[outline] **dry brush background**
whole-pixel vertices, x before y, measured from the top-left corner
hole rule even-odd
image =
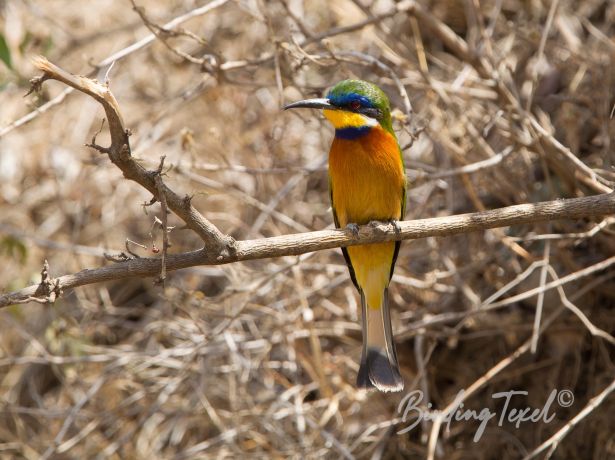
[[[610,1],[530,0],[335,1],[304,0],[214,1],[215,7],[165,33],[158,27],[207,3],[199,1],[142,1],[140,15],[129,1],[0,1],[0,285],[3,293],[38,282],[45,258],[53,276],[113,263],[103,257],[129,249],[140,256],[154,256],[162,245],[159,203],[145,208],[152,194],[126,180],[106,156],[84,146],[100,128],[103,115],[99,105],[82,94],[61,95],[66,87],[48,81],[40,93],[23,98],[36,71],[30,59],[39,53],[72,72],[108,80],[130,130],[133,155],[151,171],[166,154],[165,182],[179,192],[194,195],[193,204],[225,233],[246,239],[323,229],[332,225],[327,192],[326,153],[333,132],[317,113],[281,113],[282,103],[319,94],[339,79],[357,77],[379,83],[391,97],[410,182],[407,219],[432,217],[609,191],[615,178],[612,154],[615,8]],[[149,279],[126,279],[69,291],[52,306],[29,303],[0,310],[0,458],[193,458],[197,457],[302,458],[523,458],[559,431],[563,436],[539,453],[540,458],[554,445],[553,458],[615,458],[614,343],[615,270],[609,260],[615,253],[612,217],[511,227],[451,237],[417,240],[403,244],[391,290],[396,341],[407,389],[401,395],[366,394],[353,389],[361,350],[358,301],[339,250],[170,272],[164,287]],[[398,406],[405,394],[419,388],[434,408],[443,409],[465,388],[467,409],[503,410],[493,393],[523,389],[529,395],[513,399],[514,407],[542,407],[552,389],[570,389],[576,399],[571,407],[554,406],[551,423],[489,423],[480,442],[472,442],[479,422],[454,422],[436,432],[428,421],[404,434]],[[200,248],[200,239],[169,215],[171,253]],[[565,277],[563,285],[543,292],[540,287]],[[129,47],[154,31],[159,37],[136,47]],[[535,334],[537,311],[541,311],[542,333]],[[44,110],[16,124],[39,106]]]

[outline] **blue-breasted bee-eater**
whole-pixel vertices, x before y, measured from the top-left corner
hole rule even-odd
[[[285,106],[285,109],[300,108],[311,108],[322,109],[325,116],[335,128],[335,136],[329,152],[329,186],[334,220],[337,227],[366,224],[372,221],[395,221],[403,219],[405,210],[406,180],[402,154],[393,129],[388,98],[378,86],[361,80],[344,80],[333,87],[325,98],[303,100]],[[352,280],[361,295],[363,329],[363,348],[357,384],[360,388],[376,388],[382,391],[402,391],[403,385],[393,340],[387,292],[400,246],[400,241],[346,247],[342,249]]]

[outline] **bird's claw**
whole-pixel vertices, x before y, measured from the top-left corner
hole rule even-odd
[[[395,219],[391,219],[389,222],[393,227],[396,234],[397,235],[399,235],[401,232],[401,226],[399,225],[399,221]]]
[[[359,226],[355,223],[349,223],[348,225],[347,223],[346,229],[351,232],[352,236],[356,238],[359,236]]]
[[[387,221],[370,221],[368,225],[373,228],[377,231],[383,234],[387,232],[387,230],[383,229],[382,226],[388,223],[392,225],[397,236],[401,233],[401,228],[398,221],[395,219],[391,219]]]

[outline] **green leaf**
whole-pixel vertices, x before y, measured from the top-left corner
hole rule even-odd
[[[28,47],[33,40],[33,35],[28,31],[27,30],[20,44],[19,45],[19,50],[22,56],[23,55],[27,54]]]
[[[27,256],[27,248],[25,244],[20,240],[10,235],[8,235],[1,239],[0,240],[0,254],[4,253],[11,257],[15,259],[22,265],[26,262]]]
[[[1,33],[0,35],[0,60],[5,63],[5,64],[9,69],[13,70],[11,56],[10,51],[8,47],[8,45],[3,35]]]

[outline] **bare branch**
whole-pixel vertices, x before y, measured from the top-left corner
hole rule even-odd
[[[399,222],[399,230],[392,223],[373,223],[360,227],[358,236],[348,229],[334,229],[235,242],[234,251],[213,252],[204,250],[169,255],[166,262],[167,271],[201,265],[216,265],[242,261],[303,254],[309,252],[345,246],[439,236],[447,236],[494,228],[560,219],[574,219],[615,213],[615,193],[587,197],[511,206],[482,212]],[[129,277],[149,277],[161,272],[161,260],[157,258],[141,258],[126,261],[107,267],[83,270],[77,273],[60,277],[55,280],[59,288],[63,290],[79,286]],[[0,308],[20,302],[36,293],[38,284],[0,296]],[[488,308],[494,308],[501,303],[494,303]],[[522,298],[531,296],[532,290]],[[544,287],[553,287],[551,282]]]
[[[108,87],[86,77],[73,75],[56,66],[43,57],[38,57],[33,61],[37,68],[44,72],[42,76],[32,80],[32,85],[35,89],[48,79],[58,80],[92,97],[103,106],[108,121],[112,144],[108,147],[92,146],[102,152],[107,153],[114,164],[121,169],[125,177],[138,183],[145,188],[160,201],[160,193],[155,181],[156,171],[149,172],[133,159],[131,155],[129,141],[129,132],[125,129],[118,103]],[[190,204],[190,200],[182,198],[162,183],[162,187],[168,207],[184,221],[188,227],[197,233],[203,241],[206,249],[217,253],[233,251],[233,239],[224,235],[210,222],[205,218]]]
[[[28,123],[41,114],[61,103],[74,89],[73,87],[68,87],[57,96],[38,108],[11,123],[7,126],[0,129],[0,138],[17,128]],[[98,69],[113,65],[116,62],[149,45],[156,40],[156,35],[152,33],[136,42],[112,54],[98,63],[93,65]],[[173,19],[162,26],[163,29],[169,30],[191,19],[204,15],[228,2],[230,0],[215,0],[200,7],[193,9],[188,12]]]
[[[411,0],[398,4],[398,9],[402,10],[415,17],[451,50],[460,60],[472,65],[482,78],[493,80],[502,101],[512,105],[515,110],[531,127],[537,131],[538,136],[548,146],[560,155],[574,167],[575,175],[594,191],[600,193],[607,193],[613,190],[610,183],[597,174],[563,145],[539,123],[533,115],[522,107],[519,101],[512,93],[498,73],[484,57],[474,53],[470,48],[465,40],[460,37],[448,26],[442,22],[432,14]]]
[[[552,436],[538,447],[526,456],[525,455],[524,460],[529,460],[535,457],[548,448],[549,450],[545,458],[551,458],[551,456],[563,438],[565,438],[571,430],[592,412],[603,403],[606,398],[615,390],[615,380],[613,380],[603,391],[591,399],[583,409],[574,417]]]
[[[541,290],[538,294],[537,300],[535,317],[533,326],[533,330],[531,346],[531,350],[532,354],[536,354],[540,330],[540,325],[544,302],[544,292],[545,294],[544,286],[546,285],[547,269],[549,265],[551,246],[549,241],[547,241],[544,248],[543,259],[543,266],[541,267],[540,278],[540,284]]]
[[[160,283],[164,283],[166,276],[166,259],[169,245],[168,236],[169,229],[167,223],[167,206],[166,197],[164,191],[164,184],[162,180],[162,172],[164,165],[165,156],[162,155],[159,166],[155,173],[154,178],[160,199],[161,211],[161,224],[163,239],[163,243],[161,263],[161,271],[159,279]]]
[[[435,456],[437,443],[441,427],[443,422],[449,414],[453,412],[455,408],[472,396],[486,384],[492,380],[497,375],[529,350],[532,342],[531,336],[510,354],[492,367],[479,378],[461,392],[445,408],[440,411],[433,424],[429,436],[427,460],[434,460]],[[558,309],[547,318],[539,330],[543,331],[555,320],[562,310]]]
[[[468,399],[517,359],[529,351],[533,340],[533,335],[522,343],[516,350],[500,361],[465,389],[441,411],[434,421],[429,437],[428,454],[427,459],[434,460],[441,424],[459,405]],[[523,459],[528,460],[533,458],[548,447],[551,447],[550,453],[555,450],[558,444],[568,433],[577,424],[592,411],[602,403],[605,397],[613,391],[615,380],[610,386],[589,402],[583,410],[548,440]],[[539,328],[539,333],[545,331],[557,318],[565,308],[570,308],[566,303],[571,301],[562,297],[562,304],[546,318]],[[605,279],[599,277],[574,293],[571,298],[579,298]],[[588,267],[576,273],[589,271],[592,267]],[[611,257],[608,261],[615,262],[615,257]],[[595,265],[604,267],[604,262]],[[544,264],[545,260],[539,263]]]

